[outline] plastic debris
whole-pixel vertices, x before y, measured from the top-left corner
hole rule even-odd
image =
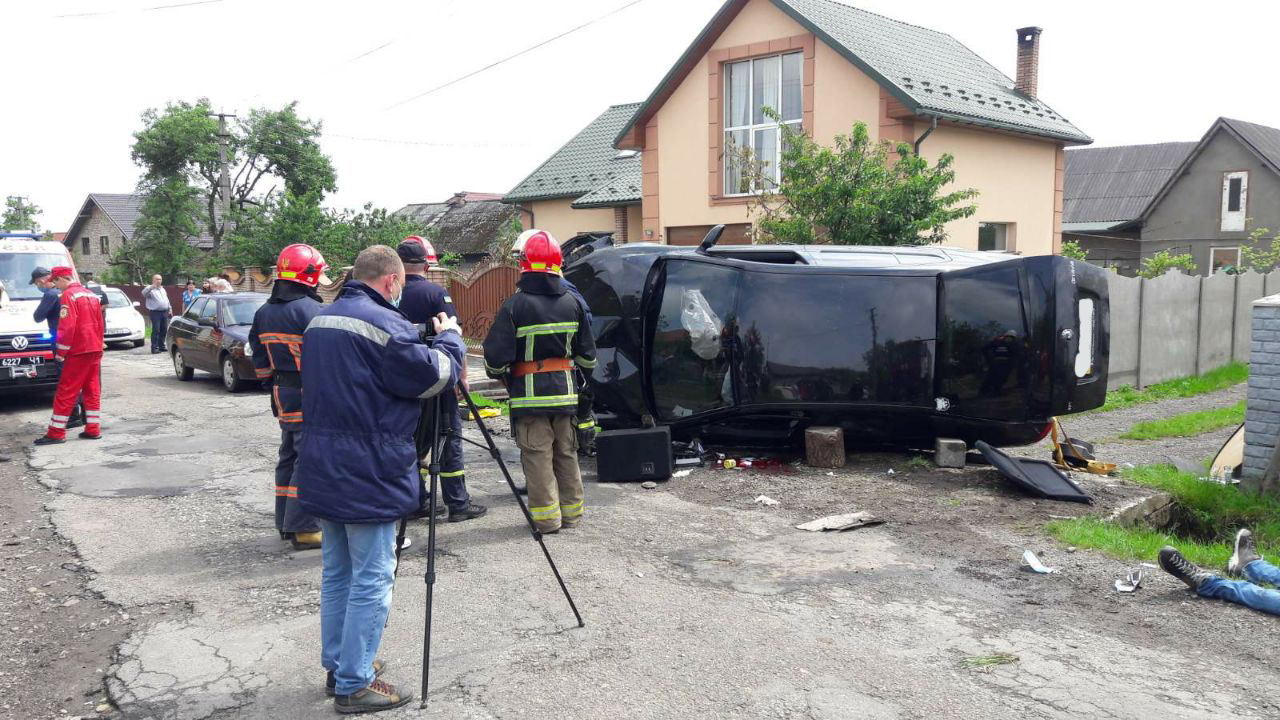
[[[735,469],[737,466],[737,461],[732,458],[728,458],[723,461],[723,467],[726,469]]]
[[[672,476],[674,478],[682,478],[687,476],[692,473],[692,469],[685,469],[674,472]]]
[[[764,495],[760,495],[755,498],[754,502],[763,506],[775,506],[779,505],[779,501],[775,500]]]
[[[886,522],[864,511],[827,516],[795,526],[799,529],[813,532],[828,531],[842,531],[882,524]]]
[[[1058,569],[1045,566],[1031,550],[1024,550],[1023,560],[1035,573],[1046,574],[1059,573]]]
[[[892,468],[887,471],[887,474],[892,475],[896,474],[894,468],[893,470]]]
[[[654,489],[657,487],[657,483],[653,481],[646,481],[640,484],[643,489]]]
[[[1147,571],[1141,567],[1129,571],[1123,579],[1117,579],[1114,584],[1116,590],[1123,593],[1132,593],[1138,589],[1147,576]]]

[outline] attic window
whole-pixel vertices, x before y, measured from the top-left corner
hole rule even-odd
[[[639,151],[632,149],[622,149],[614,157],[615,160],[633,158],[639,155]]]
[[[1248,177],[1248,171],[1236,171],[1223,174],[1220,230],[1226,232],[1238,232],[1245,230],[1247,203]]]

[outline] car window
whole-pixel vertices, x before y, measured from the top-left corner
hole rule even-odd
[[[661,304],[654,322],[650,361],[650,377],[657,413],[663,420],[674,420],[734,404],[733,384],[726,342],[733,333],[733,311],[736,300],[739,271],[735,268],[698,262],[672,261],[667,264]]]
[[[957,277],[948,277],[944,282],[945,305],[941,326],[943,343],[940,349],[944,393],[953,399],[956,411],[972,416],[1017,419],[1026,416],[1026,394],[1030,377],[1028,334],[1023,315],[1018,271],[1014,268],[1002,267]]]
[[[265,298],[242,298],[223,302],[222,319],[222,325],[247,325],[252,324],[255,313],[265,302]]]
[[[209,299],[204,297],[196,299],[187,309],[184,313],[183,317],[194,321],[199,317]]]
[[[131,302],[127,296],[121,291],[113,289],[109,289],[105,291],[108,301],[108,308],[128,307],[131,306]]]
[[[218,303],[214,300],[211,299],[201,307],[198,318],[201,320],[212,320],[216,317],[217,307]]]

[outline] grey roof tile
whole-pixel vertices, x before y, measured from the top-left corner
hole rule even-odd
[[[630,167],[631,161],[638,166],[639,158],[615,159],[619,152],[613,146],[613,138],[631,118],[641,103],[629,103],[610,107],[576,135],[504,197],[503,202],[511,203],[563,197],[579,197],[594,190]]]
[[[88,203],[94,203],[115,223],[124,237],[133,240],[136,225],[141,213],[141,209],[145,201],[145,196],[139,193],[89,193],[81,213],[87,210]],[[201,216],[196,220],[201,230],[200,235],[189,239],[188,243],[197,248],[207,250],[213,248],[213,239],[205,226],[204,220]],[[82,220],[78,215],[63,242],[71,242],[78,233]]]
[[[1197,142],[1171,142],[1165,143],[1123,146],[1069,149],[1066,153],[1063,218],[1064,224],[1128,221],[1138,219],[1145,208],[1196,146]]]
[[[1255,149],[1274,168],[1280,170],[1280,129],[1248,122],[1227,118],[1221,118],[1221,122],[1231,127]]]

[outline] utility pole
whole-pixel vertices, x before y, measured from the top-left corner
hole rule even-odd
[[[210,114],[217,117],[219,122],[218,129],[220,173],[218,184],[221,213],[221,221],[215,218],[215,223],[225,230],[227,219],[230,215],[231,205],[231,185],[228,164],[228,146],[230,135],[227,131],[226,121],[228,117],[235,118],[235,114],[220,113]],[[215,238],[215,251],[217,242],[223,234],[221,230]]]

